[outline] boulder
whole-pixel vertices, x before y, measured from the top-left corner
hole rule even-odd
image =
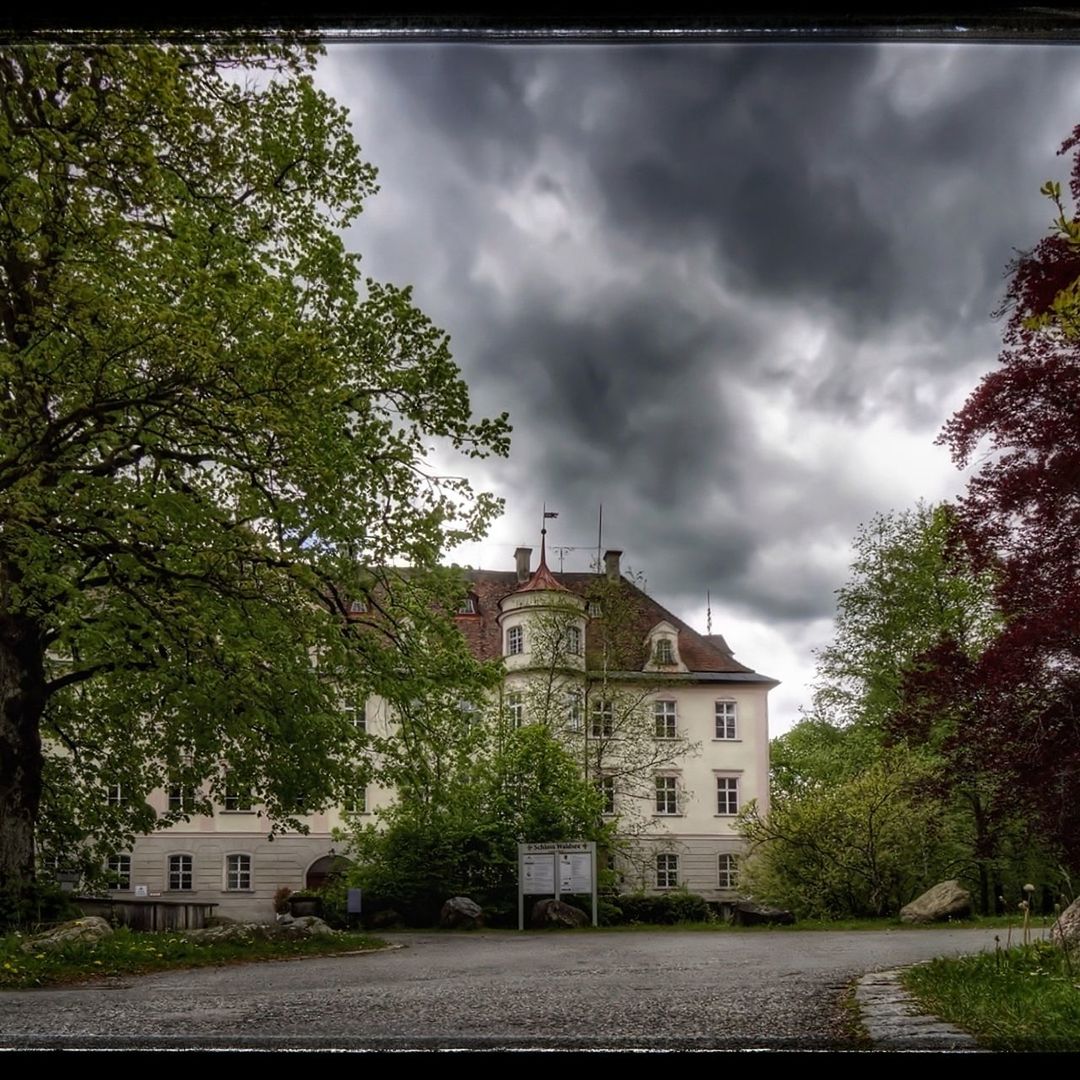
[[[295,919],[285,927],[290,936],[301,936],[308,937],[334,934],[334,930],[322,919],[316,916],[303,916]]]
[[[58,950],[70,944],[79,943],[92,944],[113,933],[112,928],[106,920],[98,916],[87,916],[82,918],[63,923],[49,931],[30,938],[21,945],[22,951],[26,953]]]
[[[965,917],[971,913],[971,895],[957,880],[953,879],[935,885],[900,910],[901,921],[912,923],[921,923],[939,921],[954,917]]]
[[[558,927],[571,928],[584,926],[590,924],[590,917],[582,910],[560,900],[550,899],[544,899],[539,901],[533,906],[531,914],[531,926],[536,927]]]
[[[468,897],[458,896],[447,900],[442,907],[440,914],[440,926],[449,929],[457,928],[468,929],[480,928],[483,924],[483,916],[481,907]]]
[[[784,909],[757,904],[749,901],[739,901],[732,906],[732,921],[737,925],[789,925],[795,923],[796,919],[793,913]]]
[[[1051,941],[1072,953],[1080,951],[1080,898],[1077,898],[1062,912],[1051,928],[1050,933]]]

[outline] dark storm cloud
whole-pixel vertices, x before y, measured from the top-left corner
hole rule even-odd
[[[359,139],[380,169],[385,192],[373,201],[353,236],[369,273],[415,284],[418,303],[448,331],[480,413],[510,409],[515,428],[511,458],[489,470],[525,543],[535,541],[534,509],[543,498],[559,506],[561,543],[594,539],[597,503],[605,504],[605,541],[623,546],[648,576],[651,590],[674,605],[699,603],[706,588],[737,610],[801,634],[810,619],[829,617],[843,573],[844,547],[861,519],[946,487],[947,455],[922,489],[902,455],[930,444],[959,397],[995,359],[999,327],[990,321],[1014,247],[1034,244],[1051,216],[1037,186],[1064,167],[1052,154],[1079,116],[1080,55],[1064,48],[904,46],[535,48],[366,46],[334,50],[324,73],[329,89],[353,109]]]

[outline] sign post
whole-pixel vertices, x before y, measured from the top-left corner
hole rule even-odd
[[[519,876],[518,903],[519,931],[524,929],[525,897],[553,895],[557,901],[563,894],[592,895],[592,926],[598,926],[598,905],[595,842],[550,842],[546,843],[518,843]]]

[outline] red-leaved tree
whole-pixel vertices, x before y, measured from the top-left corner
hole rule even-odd
[[[959,682],[968,704],[965,739],[983,766],[999,776],[1039,821],[1048,839],[1060,848],[1069,866],[1080,869],[1080,217],[1063,206],[1059,185],[1049,182],[1043,189],[1059,208],[1054,232],[1014,265],[1007,296],[1008,323],[999,367],[986,375],[940,435],[959,467],[978,464],[958,507],[958,526],[977,566],[995,569],[997,601],[1006,619],[1001,633],[979,659],[969,677]],[[1080,204],[1080,126],[1060,150],[1075,153],[1070,184],[1073,205]]]

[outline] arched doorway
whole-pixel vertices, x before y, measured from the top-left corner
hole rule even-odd
[[[352,861],[343,856],[335,854],[331,854],[319,858],[309,866],[305,878],[305,887],[314,891],[324,886],[333,878],[343,875],[352,865]]]

